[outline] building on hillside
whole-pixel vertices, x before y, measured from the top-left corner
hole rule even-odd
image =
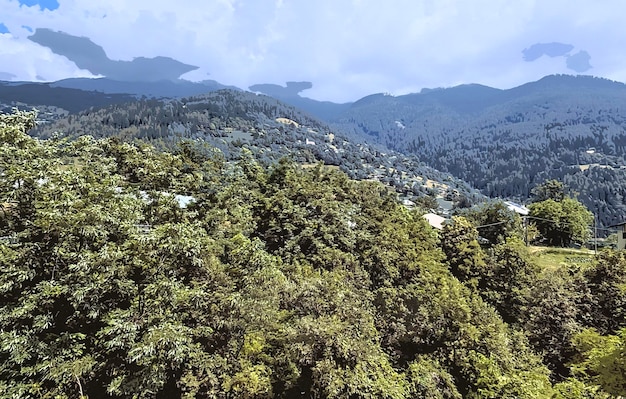
[[[433,213],[428,213],[423,215],[423,216],[428,222],[432,227],[438,230],[442,230],[443,229],[443,225],[444,223],[447,219],[443,217]]]
[[[412,201],[407,198],[406,198],[402,200],[402,205],[403,205],[408,208],[411,209],[416,206],[415,202]]]
[[[522,216],[526,216],[529,214],[530,210],[526,207],[523,205],[515,203],[511,201],[505,201],[504,203],[508,208],[508,209],[517,213]]]
[[[609,227],[618,229],[617,230],[617,244],[616,249],[618,250],[622,250],[626,249],[626,222],[622,222],[622,223],[614,225]]]

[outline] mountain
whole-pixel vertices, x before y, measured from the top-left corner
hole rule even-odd
[[[133,82],[126,82],[103,78],[92,79],[88,78],[74,78],[53,82],[42,83],[28,82],[14,82],[0,81],[0,109],[9,109],[16,106],[23,108],[36,108],[41,111],[55,110],[54,115],[64,115],[70,113],[77,113],[88,108],[128,102],[142,97],[157,98],[172,98],[196,95],[226,88],[239,90],[235,87],[223,85],[215,81],[210,80],[199,82],[194,82],[183,80],[172,80]]]
[[[56,115],[64,115],[68,113],[75,113],[90,107],[98,107],[110,104],[127,102],[136,98],[132,95],[119,93],[106,93],[83,90],[75,88],[57,87],[48,83],[20,82],[6,82],[0,81],[0,110],[4,109],[5,111],[13,107],[26,108],[36,108],[40,111],[47,112],[53,110]]]
[[[300,96],[300,92],[314,87],[311,82],[287,82],[285,87],[274,84],[258,84],[250,86],[249,90],[253,92],[258,92],[280,100],[288,104],[301,109],[323,120],[332,120],[338,117],[350,107],[352,103],[346,103],[340,104],[327,101],[319,101]]]
[[[147,141],[163,148],[175,148],[180,140],[184,140],[207,144],[220,150],[227,160],[239,159],[244,149],[252,153],[256,159],[265,164],[276,162],[283,157],[289,157],[304,165],[314,164],[321,161],[328,165],[338,167],[355,179],[374,179],[383,182],[409,200],[417,200],[421,197],[432,196],[470,203],[485,198],[465,183],[447,174],[443,174],[419,162],[415,158],[350,139],[313,116],[270,97],[247,92],[226,89],[200,95],[177,99],[158,100],[146,98],[122,104],[114,104],[99,108],[94,108],[64,117],[50,123],[40,123],[32,134],[45,138],[57,132],[72,137],[88,134],[98,137],[115,136],[128,141],[138,140]]]
[[[401,96],[372,95],[358,101],[331,123],[335,129],[403,153],[415,155],[424,163],[468,182],[488,196],[514,198],[524,201],[529,197],[531,188],[549,178],[563,181],[580,200],[597,215],[605,227],[626,219],[626,95],[626,84],[585,76],[548,76],[548,77],[508,90],[500,90],[478,85],[465,85],[447,89],[425,90],[420,93]]]
[[[109,94],[129,94],[138,97],[145,97],[168,98],[191,96],[227,88],[234,90],[240,90],[236,87],[223,85],[216,81],[212,80],[207,80],[199,82],[193,82],[181,79],[171,80],[149,81],[122,81],[105,78],[94,79],[86,78],[73,78],[50,83],[50,87],[60,87],[77,89],[87,91],[96,91]]]
[[[597,216],[601,226],[606,227],[626,220],[626,134],[623,116],[626,112],[626,85],[608,80],[583,76],[557,75],[506,90],[473,84],[443,89],[424,89],[419,93],[397,96],[374,94],[352,103],[340,104],[312,100],[299,96],[300,92],[310,87],[310,82],[288,82],[286,87],[275,85],[253,85],[252,90],[270,92],[282,102],[306,111],[307,117],[324,123],[325,129],[343,137],[349,143],[366,143],[377,151],[372,159],[384,166],[383,156],[416,157],[421,163],[444,173],[437,173],[440,182],[451,176],[467,182],[487,196],[527,201],[533,187],[548,179],[559,179]],[[99,131],[115,134],[118,127],[138,129],[129,136],[162,139],[172,133],[175,120],[159,121],[149,120],[152,125],[126,121],[118,125],[101,127],[87,115],[125,115],[130,112],[120,105],[76,114],[92,106],[97,108],[111,104],[120,104],[145,96],[135,107],[148,116],[149,104],[175,104],[180,115],[198,119],[198,115],[180,111],[189,97],[222,88],[218,82],[197,83],[182,81],[144,82],[121,82],[108,79],[73,79],[47,84],[6,82],[0,85],[0,102],[9,108],[19,97],[22,106],[48,103],[61,109],[45,109],[47,122],[73,112],[72,123],[62,122],[61,127],[94,134]],[[176,133],[188,137],[201,136],[213,143],[215,131],[203,137],[205,126],[193,127],[185,122],[178,125]],[[312,157],[336,165],[334,149]],[[352,164],[343,168],[356,177],[369,175]],[[268,97],[241,92],[240,96],[253,102]],[[67,91],[68,87],[109,92]],[[275,125],[278,114],[263,117]],[[122,90],[133,92],[132,96],[111,94]],[[249,106],[239,104],[234,107],[245,113]],[[226,145],[218,140],[216,144],[228,152],[230,144]],[[88,129],[81,130],[77,121],[88,123]],[[164,98],[181,96],[180,100],[167,102]],[[306,134],[295,132],[304,144]],[[154,97],[163,98],[162,102],[151,102]]]

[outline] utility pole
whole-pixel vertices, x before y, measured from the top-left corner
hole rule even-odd
[[[595,212],[594,214],[594,250],[594,254],[597,255],[597,220]]]
[[[524,216],[524,241],[526,246],[528,247],[528,216]]]

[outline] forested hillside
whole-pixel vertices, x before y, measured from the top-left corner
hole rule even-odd
[[[0,392],[2,397],[241,398],[583,398],[625,395],[623,350],[626,338],[625,285],[626,261],[623,254],[607,252],[580,270],[539,269],[516,237],[516,226],[506,230],[485,250],[477,244],[477,230],[459,216],[438,235],[416,211],[407,211],[381,183],[352,181],[344,173],[321,166],[306,168],[286,159],[265,168],[246,151],[233,163],[191,141],[163,153],[148,144],[123,142],[116,138],[34,139],[25,133],[35,125],[34,114],[0,115],[0,203]]]
[[[550,179],[560,179],[598,217],[600,225],[606,227],[626,220],[624,197],[626,136],[623,126],[626,109],[626,89],[624,84],[591,77],[551,76],[508,90],[500,90],[478,85],[467,85],[446,89],[433,89],[403,96],[371,95],[351,104],[320,102],[295,96],[285,96],[280,99],[324,119],[324,123],[266,97],[231,90],[184,99],[144,99],[127,106],[119,104],[132,100],[129,95],[91,92],[56,87],[66,85],[116,91],[127,90],[150,95],[180,94],[188,90],[184,84],[157,84],[153,87],[125,86],[104,80],[60,82],[48,85],[7,84],[0,86],[0,104],[38,106],[41,122],[52,124],[38,128],[44,135],[56,131],[78,135],[87,132],[98,135],[122,134],[123,139],[148,139],[161,146],[177,137],[191,137],[208,141],[229,156],[242,146],[252,146],[256,156],[264,162],[291,153],[301,158],[298,162],[316,160],[339,166],[352,177],[370,177],[386,182],[408,196],[420,196],[434,187],[415,178],[420,175],[437,183],[435,189],[465,205],[477,197],[460,181],[466,181],[487,196],[515,199],[525,203],[533,186]],[[299,126],[276,122],[277,118],[287,118],[298,122]],[[328,141],[330,131],[345,145]],[[192,92],[203,89],[203,84],[195,84]],[[208,85],[206,91],[218,88]]]
[[[59,115],[71,112],[75,113],[90,107],[98,107],[116,103],[132,101],[135,97],[131,95],[119,93],[106,95],[102,93],[94,91],[87,91],[79,89],[62,87],[56,87],[50,84],[26,82],[4,82],[0,81],[0,111],[9,112],[12,107],[36,106],[41,111],[51,109],[54,113],[55,118]]]
[[[148,99],[100,108],[94,108],[68,116],[52,123],[40,123],[32,133],[43,138],[50,137],[55,133],[70,137],[88,134],[98,137],[116,137],[125,141],[139,140],[152,143],[160,148],[171,148],[182,139],[205,143],[220,150],[227,161],[240,156],[242,149],[252,152],[255,159],[266,165],[286,156],[301,164],[314,164],[321,161],[328,165],[338,167],[354,179],[373,179],[383,182],[408,198],[414,200],[428,196],[444,196],[470,204],[481,199],[482,195],[465,183],[447,173],[442,173],[420,162],[413,156],[408,156],[357,140],[349,140],[340,132],[330,129],[326,124],[303,112],[266,96],[230,90],[221,90],[204,95],[175,100],[162,100]]]
[[[417,155],[422,162],[468,182],[488,196],[525,200],[529,197],[531,188],[548,179],[558,179],[567,185],[590,210],[599,215],[600,223],[606,226],[623,221],[626,217],[626,108],[626,88],[624,84],[591,77],[549,76],[539,81],[508,90],[499,90],[477,85],[468,85],[401,96],[374,95],[358,101],[332,125],[338,129],[398,151]]]
[[[214,81],[191,82],[184,80],[136,81],[118,81],[106,78],[71,78],[54,82],[14,82],[0,81],[0,111],[5,107],[7,112],[13,107],[35,107],[41,111],[48,108],[60,110],[64,113],[77,113],[91,107],[99,107],[111,104],[117,104],[131,101],[141,98],[175,98],[201,94],[226,88],[240,90],[234,87],[222,85]]]

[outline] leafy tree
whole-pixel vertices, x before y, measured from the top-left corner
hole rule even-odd
[[[545,270],[540,274],[533,274],[526,279],[526,283],[529,287],[523,306],[518,307],[517,324],[525,331],[534,350],[542,355],[544,363],[552,370],[552,379],[559,382],[570,375],[569,365],[575,352],[571,342],[573,337],[582,329],[584,307],[580,305],[586,295],[580,289],[580,275],[560,268],[553,270]]]
[[[410,396],[431,399],[460,399],[462,397],[454,383],[454,379],[438,362],[427,355],[420,356],[410,364],[407,371],[410,388]]]
[[[439,208],[439,204],[436,199],[433,195],[422,195],[415,199],[415,202],[417,206],[426,211],[429,212],[432,210],[436,210]]]
[[[590,237],[590,232],[589,227],[593,221],[593,214],[586,209],[581,203],[572,198],[565,198],[560,201],[549,199],[529,205],[531,219],[537,227],[538,231],[550,246],[568,246],[572,241],[581,242],[587,241]]]
[[[493,308],[451,274],[436,233],[416,211],[407,210],[379,183],[350,181],[345,175],[321,166],[305,169],[287,159],[266,169],[244,152],[238,163],[227,163],[185,146],[176,153],[162,152],[144,144],[127,144],[114,139],[36,140],[26,134],[35,114],[19,114],[0,119],[0,134],[6,139],[0,146],[0,192],[2,202],[16,204],[3,223],[0,246],[0,390],[6,397],[263,398],[304,396],[329,398],[492,397],[543,398],[551,394],[547,371],[522,334],[511,330]],[[449,259],[460,275],[478,279],[489,271],[478,267],[484,259],[471,224],[459,218],[462,240],[449,242]],[[182,207],[176,199],[176,194],[192,195],[195,201]],[[515,304],[505,293],[495,299]],[[505,282],[504,273],[493,275]]]
[[[601,390],[616,397],[620,397],[626,395],[626,329],[619,330],[616,335],[611,335],[603,336],[593,329],[586,329],[575,336],[573,341],[576,348],[579,352],[579,356],[572,366],[573,373],[585,381],[592,385],[599,386]]]
[[[615,251],[607,250],[600,253],[595,263],[583,272],[585,280],[578,289],[586,294],[580,308],[585,311],[584,318],[586,326],[593,327],[602,334],[611,334],[622,328],[626,327],[626,292],[624,288],[626,284],[626,255],[621,251]]]
[[[465,282],[474,279],[473,286],[477,284],[476,278],[484,273],[484,269],[486,265],[483,252],[478,242],[478,233],[476,229],[466,218],[459,216],[454,216],[451,223],[445,224],[441,234],[441,246],[451,271],[460,281]]]
[[[487,266],[483,269],[484,273],[479,276],[479,292],[485,301],[493,305],[506,322],[513,324],[520,320],[522,310],[527,306],[527,302],[531,295],[531,289],[538,277],[539,269],[529,258],[528,250],[519,239],[513,238],[494,247],[492,252],[487,260]]]
[[[516,236],[521,237],[521,229],[522,223],[521,219],[517,213],[511,210],[501,201],[494,201],[485,203],[477,207],[473,208],[461,213],[461,215],[473,222],[475,226],[480,226],[478,230],[479,236],[487,240],[490,245],[495,245],[504,241],[507,237]]]
[[[531,190],[532,198],[532,202],[542,202],[550,199],[557,202],[560,202],[564,200],[566,196],[565,191],[565,187],[563,183],[559,181],[555,180],[546,180],[546,181],[538,185]]]
[[[571,377],[554,385],[554,389],[555,393],[553,397],[555,399],[610,399],[611,395],[601,391],[599,386],[590,385],[576,378]]]

